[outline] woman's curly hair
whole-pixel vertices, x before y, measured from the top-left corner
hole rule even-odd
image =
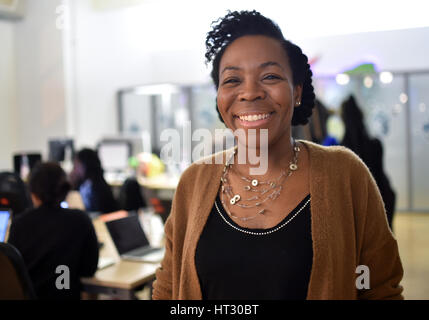
[[[263,16],[258,12],[254,10],[252,11],[239,11],[230,12],[225,16],[212,23],[212,30],[207,34],[206,41],[206,63],[212,62],[212,70],[211,75],[217,90],[219,86],[219,69],[220,61],[227,47],[235,40],[240,37],[248,35],[262,35],[276,39],[280,42],[287,54],[292,72],[293,82],[294,85],[302,85],[301,105],[294,109],[292,121],[292,125],[303,125],[307,124],[313,110],[315,98],[314,89],[312,83],[312,73],[309,66],[307,57],[298,46],[285,39],[278,25],[271,20]],[[216,107],[220,120],[223,121],[216,103]]]

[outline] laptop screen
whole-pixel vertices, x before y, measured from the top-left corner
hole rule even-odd
[[[137,248],[149,245],[149,242],[146,237],[142,227],[139,220],[138,215],[130,215],[130,216],[123,218],[106,222],[107,228],[118,251],[120,255]]]
[[[10,210],[0,209],[0,242],[4,242],[5,240],[7,230],[10,216]]]

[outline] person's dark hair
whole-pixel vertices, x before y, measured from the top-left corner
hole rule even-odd
[[[261,35],[273,38],[279,41],[283,47],[289,59],[289,63],[292,71],[293,81],[293,85],[302,85],[302,89],[301,105],[295,108],[292,120],[292,125],[305,125],[312,113],[315,98],[314,89],[312,85],[312,72],[308,63],[308,59],[299,47],[284,38],[279,26],[271,20],[263,16],[258,12],[254,10],[252,11],[230,12],[225,16],[212,23],[212,30],[207,34],[206,41],[206,51],[205,55],[207,64],[212,62],[212,70],[211,75],[217,90],[219,86],[219,67],[221,59],[227,47],[235,40],[240,37],[248,35]],[[217,104],[215,105],[220,119],[223,123]]]
[[[353,95],[351,95],[341,104],[341,113],[342,119],[344,123],[345,129],[345,133],[343,139],[342,144],[351,149],[355,152],[362,157],[365,155],[365,149],[371,139],[364,122],[364,118],[363,114],[356,101]]]
[[[84,167],[85,172],[84,175],[84,179],[93,179],[98,178],[103,176],[103,169],[97,152],[94,150],[87,148],[85,148],[81,150],[76,154],[76,157],[81,163]]]
[[[46,162],[44,163],[40,163],[35,166],[31,172],[29,178],[29,188],[30,192],[38,197],[44,205],[53,206],[58,206],[66,197],[71,188],[71,186],[67,179],[67,176],[63,169],[56,163],[52,162]]]

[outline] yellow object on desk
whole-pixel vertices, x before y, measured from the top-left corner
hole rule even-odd
[[[160,158],[154,154],[148,153],[140,153],[137,157],[139,163],[138,172],[141,175],[145,176],[149,178],[154,177],[161,174],[165,172],[165,166],[164,164]]]

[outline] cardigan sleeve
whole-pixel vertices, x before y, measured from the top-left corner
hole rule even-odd
[[[157,300],[171,300],[176,298],[178,293],[178,282],[181,269],[182,254],[184,242],[184,238],[187,220],[186,216],[188,209],[186,204],[192,197],[192,188],[189,183],[193,181],[194,167],[196,166],[192,166],[183,172],[175,192],[170,213],[165,223],[164,229],[165,249],[164,257],[159,268],[157,269],[153,286],[152,299]]]
[[[403,289],[400,283],[403,276],[403,269],[399,254],[398,245],[396,239],[388,225],[383,201],[374,179],[365,166],[361,165],[359,170],[355,172],[360,175],[361,179],[366,176],[366,211],[362,218],[361,223],[363,224],[361,236],[361,248],[359,256],[358,264],[367,266],[369,271],[370,285],[369,289],[364,289],[358,290],[358,299],[403,299],[402,293]]]
[[[169,217],[166,221],[164,229],[165,241],[165,254],[160,267],[157,269],[155,279],[156,279],[153,283],[152,300],[172,300],[172,270],[173,272],[172,247],[173,219],[176,217],[174,200]]]

